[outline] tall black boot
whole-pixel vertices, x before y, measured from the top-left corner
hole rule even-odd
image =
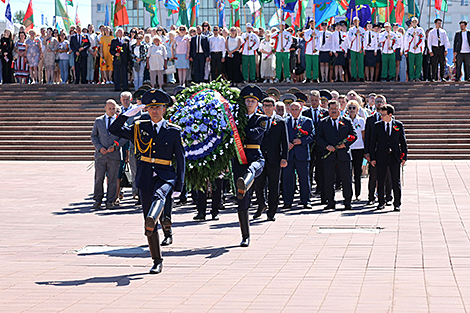
[[[155,200],[154,202],[153,200],[151,207],[147,216],[145,220],[145,235],[147,236],[151,236],[158,221],[158,220],[163,212],[165,202],[162,200]]]
[[[147,236],[150,253],[154,263],[153,266],[150,270],[150,274],[157,274],[161,272],[162,270],[162,261],[163,261],[160,248],[158,232],[154,232],[149,236]]]
[[[241,247],[248,247],[250,242],[249,218],[249,214],[247,209],[246,211],[238,211],[238,214],[239,220],[242,236],[242,241],[240,244]]]
[[[238,178],[236,183],[237,191],[237,196],[239,200],[243,199],[247,192],[251,187],[253,184],[255,177],[253,173],[249,172],[247,172],[242,179],[242,177]]]
[[[164,239],[161,243],[162,246],[167,246],[172,244],[172,229],[171,227],[172,223],[170,218],[166,216],[162,216],[160,220],[161,224],[164,234]]]

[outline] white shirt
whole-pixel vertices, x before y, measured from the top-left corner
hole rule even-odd
[[[227,47],[228,51],[233,51],[238,45],[240,38],[241,37],[237,36],[235,37],[228,37],[227,42]],[[236,52],[235,50],[234,52]]]
[[[403,47],[404,43],[403,45],[404,36],[399,32],[394,32],[397,38],[397,40],[394,48],[396,49],[400,48],[402,51]]]
[[[272,40],[268,41],[265,39],[261,41],[260,46],[260,50],[263,50],[271,53],[268,58],[268,54],[264,53],[262,53],[262,59],[260,60],[265,60],[266,58],[271,59],[274,57],[274,53],[272,53],[274,49],[274,41]]]
[[[329,31],[320,31],[319,34],[319,41],[320,45],[318,50],[325,52],[329,52],[332,51],[331,43],[331,39],[332,33]]]
[[[365,119],[356,115],[356,116],[352,122],[357,134],[357,139],[350,147],[350,149],[364,149],[364,143],[362,135],[362,133],[365,129]]]
[[[348,32],[348,38],[350,45],[350,50],[357,52],[359,52],[363,49],[363,45],[364,41],[365,31],[362,27],[356,28],[356,26],[352,26]],[[359,28],[359,34],[356,33]]]
[[[221,36],[213,36],[209,38],[210,53],[211,52],[222,52],[222,57],[225,57],[225,38]]]
[[[331,40],[331,47],[333,52],[346,52],[349,48],[349,44],[346,32],[339,31],[335,31],[332,35]],[[340,42],[340,36],[341,38],[341,45]]]
[[[152,128],[156,129],[155,128],[155,124],[156,126],[157,133],[159,132],[163,124],[163,123],[165,120],[163,117],[161,121],[160,119],[160,121],[156,123],[151,120],[152,126]]]
[[[148,50],[148,54],[150,71],[159,71],[163,70],[164,66],[164,62],[167,58],[167,52],[166,47],[162,44],[158,45],[160,46],[154,45],[150,46]]]
[[[258,50],[259,44],[259,38],[256,34],[252,33],[245,33],[241,36],[243,47],[242,54],[245,55],[255,55],[257,48]]]
[[[435,28],[429,32],[428,39],[428,48],[431,52],[433,46],[437,47],[440,45],[440,46],[444,46],[446,51],[449,49],[450,45],[447,35],[446,31],[441,28],[438,30]],[[439,39],[438,37],[438,31],[439,32]],[[439,45],[439,40],[440,38],[440,43]]]
[[[306,43],[305,53],[308,55],[318,55],[319,53],[318,47],[320,46],[318,33],[311,29],[309,29],[305,31],[304,36]],[[315,52],[313,51],[316,50]]]
[[[397,39],[396,35],[392,31],[388,32],[387,31],[383,31],[379,36],[379,40],[382,44],[382,54],[390,54],[394,53],[395,45]]]
[[[197,35],[196,38],[196,49],[197,49],[196,53],[205,53],[203,52],[202,41],[202,35]]]
[[[422,53],[424,49],[425,39],[425,33],[423,29],[424,28],[418,27],[414,28],[410,27],[405,34],[404,39],[404,47],[406,54],[407,52],[416,53],[414,54]]]
[[[365,31],[364,40],[364,44],[365,50],[372,50],[375,52],[377,52],[378,48],[378,34],[376,33],[372,30],[368,31]]]
[[[388,133],[389,137],[391,135],[392,127],[392,121],[388,122],[384,122],[385,132],[387,132],[387,126],[388,128]]]
[[[276,32],[272,35],[272,39],[276,40],[277,38],[276,52],[289,52],[289,50],[291,46],[293,41],[291,33],[287,31],[283,31],[282,34],[282,41],[280,36],[281,32]]]
[[[111,116],[108,116],[106,113],[105,118],[105,123],[106,129],[109,129],[109,126],[113,123],[116,118],[116,116],[115,115]]]
[[[461,32],[462,34],[462,45],[460,53],[470,53],[470,47],[468,43],[467,36],[467,30]]]

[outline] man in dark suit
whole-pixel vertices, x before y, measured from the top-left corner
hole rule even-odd
[[[313,142],[310,146],[312,153],[310,165],[310,173],[309,171],[310,180],[312,183],[314,177],[316,183],[316,193],[321,195],[321,204],[327,204],[324,186],[324,172],[322,156],[323,154],[323,150]],[[310,94],[310,106],[303,110],[302,115],[312,119],[315,130],[317,126],[321,119],[328,116],[328,110],[320,107],[320,92],[317,90],[312,90]],[[313,173],[316,175],[313,177]]]
[[[298,102],[294,102],[290,104],[291,115],[286,119],[287,131],[289,143],[288,165],[283,170],[283,192],[284,208],[287,209],[292,207],[295,185],[295,172],[297,172],[300,190],[300,202],[304,208],[309,208],[309,204],[311,188],[309,177],[310,149],[310,145],[313,141],[315,137],[315,130],[311,119],[301,115],[303,105]]]
[[[467,30],[467,21],[463,20],[459,23],[460,27],[460,31],[457,31],[454,40],[454,45],[453,49],[454,57],[453,62],[456,63],[456,81],[459,81],[461,78],[461,72],[462,64],[464,64],[465,74],[465,80],[470,81],[470,31]]]
[[[245,158],[241,157],[232,159],[232,168],[233,176],[236,182],[237,194],[237,207],[238,215],[242,236],[241,247],[248,247],[250,241],[249,218],[248,212],[251,199],[251,188],[255,180],[263,171],[265,160],[261,151],[261,144],[266,130],[267,122],[267,117],[263,115],[256,113],[258,108],[258,103],[262,98],[263,95],[261,89],[255,85],[247,85],[241,90],[240,95],[244,100],[247,110],[248,122],[245,128],[245,137],[243,143],[243,149],[240,154],[245,156]]]
[[[275,221],[275,215],[277,211],[279,200],[280,177],[281,169],[287,167],[288,145],[287,130],[285,120],[275,113],[275,98],[268,97],[263,100],[263,111],[268,118],[266,130],[261,146],[261,150],[265,159],[265,166],[263,172],[255,181],[255,187],[257,199],[259,207],[253,218],[255,219],[261,216],[263,211],[268,207],[267,218],[268,221]],[[265,195],[266,179],[268,187],[268,205],[266,208],[266,199]]]
[[[204,72],[205,62],[210,60],[210,48],[208,38],[202,34],[202,26],[197,26],[197,35],[191,38],[190,45],[190,56],[189,60],[193,62],[194,76],[194,82],[199,83],[204,81]]]
[[[382,95],[376,95],[375,100],[375,113],[368,117],[366,121],[364,141],[364,147],[365,159],[370,163],[370,142],[372,133],[375,126],[375,123],[381,120],[380,108],[386,103],[386,98]],[[377,186],[377,171],[376,167],[369,166],[368,196],[368,201],[367,205],[373,205],[375,202],[375,194]],[[392,197],[391,195],[392,185],[389,170],[387,174],[385,186],[385,190],[387,205],[391,205],[391,201]]]
[[[116,38],[112,39],[110,48],[110,52],[113,56],[114,78],[115,91],[121,91],[121,84],[124,91],[129,90],[128,83],[128,66],[131,58],[130,55],[130,46],[128,38],[124,38],[123,35],[124,33],[122,28],[118,28],[116,31]]]
[[[162,269],[162,258],[157,228],[158,221],[164,210],[165,204],[169,196],[178,197],[182,191],[185,167],[184,150],[182,144],[180,127],[170,123],[163,118],[167,107],[172,101],[169,95],[162,91],[151,89],[144,94],[141,101],[144,105],[138,106],[119,116],[109,129],[111,133],[132,141],[141,155],[137,165],[136,186],[139,190],[145,222],[145,233],[147,237],[150,251],[154,264],[150,271],[151,274],[159,274]],[[141,111],[146,106],[151,120],[140,119],[130,126],[125,126],[127,119]],[[172,164],[175,159],[176,169]]]
[[[80,26],[77,26],[77,33],[71,37],[70,41],[70,45],[72,52],[73,50],[75,65],[75,85],[80,83],[85,84],[87,83],[86,79],[87,75],[87,64],[88,50],[91,45],[90,40],[87,34],[81,33],[81,29]]]
[[[344,203],[344,209],[351,209],[352,189],[351,166],[351,157],[349,151],[350,146],[357,138],[357,134],[352,122],[348,117],[340,117],[339,103],[334,100],[328,101],[329,116],[323,119],[319,122],[317,130],[316,143],[323,150],[323,154],[325,174],[325,188],[328,204],[324,209],[335,209],[334,191],[335,175],[336,173],[342,182]]]
[[[394,106],[386,104],[380,108],[382,120],[376,123],[371,136],[370,145],[370,157],[372,166],[377,167],[378,187],[378,209],[383,209],[385,205],[385,199],[384,188],[387,169],[389,169],[392,182],[392,186],[394,195],[394,211],[400,211],[401,197],[400,164],[402,167],[407,159],[407,144],[403,125],[400,121],[393,119]]]

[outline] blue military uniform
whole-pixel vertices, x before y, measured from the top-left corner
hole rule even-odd
[[[241,164],[236,157],[232,161],[232,168],[233,174],[237,187],[237,207],[242,236],[242,241],[241,246],[249,246],[249,223],[248,210],[250,205],[251,195],[250,187],[253,185],[254,179],[262,173],[265,162],[263,155],[260,149],[264,134],[266,130],[267,122],[267,117],[257,113],[253,113],[249,118],[248,122],[245,128],[245,137],[243,141],[244,150],[248,164]],[[262,97],[262,92],[259,87],[252,85],[247,85],[241,91],[241,97],[245,99],[252,98],[260,101]]]
[[[130,126],[124,126],[128,116],[120,115],[109,129],[111,133],[132,141],[141,156],[137,164],[136,186],[139,190],[145,221],[145,233],[148,238],[149,246],[154,265],[150,273],[159,273],[161,269],[162,258],[160,248],[157,229],[157,222],[163,211],[166,201],[173,191],[181,192],[183,186],[185,163],[181,135],[181,128],[163,119],[157,123],[150,120],[139,120]],[[172,103],[169,95],[159,90],[150,90],[143,95],[142,102],[148,106],[158,106]],[[176,169],[173,163],[173,159],[176,164]]]

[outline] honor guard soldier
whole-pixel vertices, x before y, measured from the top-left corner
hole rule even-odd
[[[279,100],[281,96],[280,91],[278,89],[274,87],[270,87],[264,92],[266,92],[268,96],[273,97],[276,101],[280,101]]]
[[[150,271],[151,274],[159,274],[162,269],[162,259],[157,228],[158,221],[164,210],[166,200],[171,196],[176,197],[181,193],[183,184],[185,164],[180,128],[164,119],[166,108],[172,101],[169,95],[163,91],[152,89],[144,94],[142,98],[143,105],[137,107],[119,116],[110,128],[110,132],[133,142],[141,156],[137,166],[136,185],[139,190],[145,221],[145,233],[147,237],[150,251],[154,264]],[[145,105],[152,120],[138,120],[131,126],[124,126],[127,119],[141,111]],[[176,170],[173,164],[173,158],[176,163]],[[165,224],[170,220],[165,219]]]
[[[365,30],[359,25],[361,20],[357,17],[354,17],[353,20],[354,26],[351,27],[348,33],[348,40],[350,43],[350,53],[351,75],[351,81],[364,81],[364,56],[363,52],[364,48],[364,42]]]
[[[391,31],[391,24],[387,21],[384,25],[385,29],[379,36],[379,40],[382,45],[382,71],[381,76],[382,82],[395,80],[396,75],[395,58],[395,45],[397,41],[397,35]]]
[[[418,26],[418,20],[415,16],[411,20],[411,27],[407,31],[405,35],[404,42],[404,51],[405,55],[408,59],[409,69],[408,67],[409,75],[409,81],[420,81],[420,77],[422,69],[423,55],[424,48],[425,42],[425,34],[424,29]]]
[[[267,124],[267,117],[263,115],[256,113],[258,107],[258,103],[262,98],[262,92],[260,88],[254,85],[247,85],[241,91],[240,95],[243,99],[247,109],[248,121],[245,130],[245,137],[243,140],[243,147],[246,158],[246,164],[241,164],[237,158],[232,159],[232,166],[233,176],[236,182],[237,194],[238,215],[242,236],[242,241],[239,246],[248,247],[250,242],[249,217],[248,212],[251,200],[251,187],[254,181],[263,171],[265,160],[261,151],[261,145],[265,132]]]

